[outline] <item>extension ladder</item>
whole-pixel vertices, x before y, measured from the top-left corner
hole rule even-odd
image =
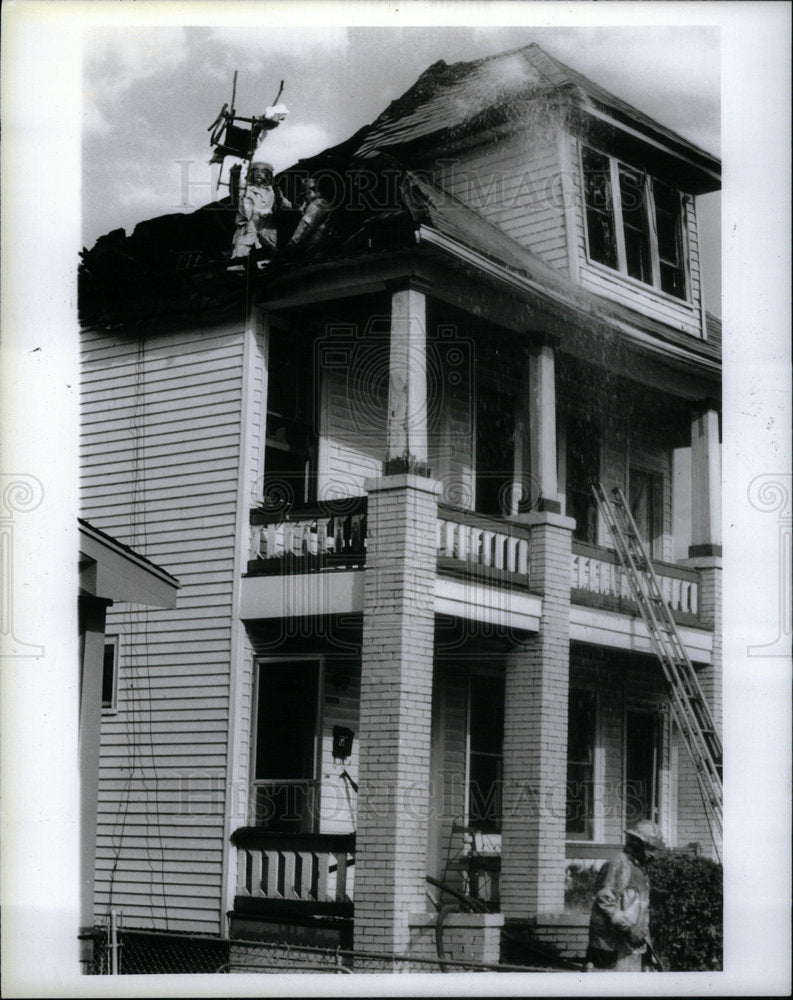
[[[620,560],[648,631],[653,648],[662,665],[674,717],[692,761],[701,793],[721,835],[723,802],[722,783],[722,746],[709,708],[669,606],[663,596],[660,584],[623,493],[619,488],[613,488],[611,499],[602,484],[596,483],[592,488],[599,509],[606,522]]]

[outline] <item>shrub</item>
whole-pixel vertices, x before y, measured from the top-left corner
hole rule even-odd
[[[677,851],[665,851],[652,862],[648,871],[651,887],[651,934],[655,948],[668,971],[706,971],[722,969],[723,926],[723,901],[722,866],[712,860]]]
[[[570,864],[566,870],[564,901],[566,910],[589,912],[594,898],[594,890],[597,878],[601,865],[591,866],[583,866],[576,864]]]

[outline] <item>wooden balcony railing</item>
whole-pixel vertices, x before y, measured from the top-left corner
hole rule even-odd
[[[262,508],[251,511],[251,550],[248,568],[249,574],[283,574],[359,567],[365,564],[366,524],[366,496],[329,501],[293,509],[287,512],[268,512]]]
[[[571,585],[574,600],[587,600],[587,595],[601,599],[594,602],[605,607],[613,606],[618,611],[635,604],[626,575],[614,551],[574,540],[572,544],[572,570]],[[694,570],[653,560],[653,565],[660,582],[663,594],[673,611],[682,616],[696,617],[698,612],[698,573]]]
[[[489,517],[440,505],[437,524],[438,567],[449,570],[468,570],[480,575],[526,582],[528,575],[530,555],[530,537],[528,527],[517,523]]]
[[[262,909],[348,915],[352,914],[352,870],[354,863],[355,835],[326,835],[305,833],[281,833],[266,831],[253,827],[238,829],[232,836],[232,842],[238,849],[238,873],[235,910],[254,909]]]

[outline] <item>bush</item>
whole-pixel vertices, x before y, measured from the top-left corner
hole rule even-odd
[[[570,864],[566,872],[564,898],[565,910],[589,912],[594,898],[594,890],[601,864],[594,866],[583,866],[576,864]]]
[[[651,887],[651,935],[656,950],[668,971],[708,971],[722,969],[723,925],[723,874],[721,865],[709,859],[677,851],[665,851],[651,863],[648,871]]]

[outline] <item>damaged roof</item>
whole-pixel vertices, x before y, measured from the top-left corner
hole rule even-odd
[[[715,362],[719,355],[718,329],[709,321],[707,340],[700,341],[584,289],[546,263],[489,220],[421,175],[422,155],[410,158],[422,143],[453,142],[499,123],[516,122],[527,103],[541,94],[561,94],[560,108],[569,100],[579,108],[585,103],[631,120],[631,127],[686,146],[688,153],[719,162],[531,44],[513,52],[450,66],[442,61],[431,66],[410,89],[375,120],[342,143],[296,165],[278,176],[279,186],[296,203],[305,177],[323,174],[335,189],[323,192],[333,208],[327,231],[310,247],[280,249],[263,270],[256,272],[253,285],[266,295],[268,286],[289,284],[323,264],[364,259],[385,254],[441,254],[458,260],[465,249],[503,268],[502,275],[519,276],[527,295],[533,291],[545,301],[637,330]],[[243,308],[249,285],[228,270],[235,211],[228,197],[191,213],[166,216],[139,224],[128,238],[121,229],[100,239],[91,251],[84,251],[80,287],[81,316],[85,322],[113,326],[133,319],[149,325],[209,318]]]
[[[645,143],[658,155],[682,158],[685,162],[684,174],[692,191],[716,190],[720,185],[720,160],[663,125],[533,44],[515,50],[473,61],[448,64],[441,60],[429,67],[409,90],[394,102],[367,128],[357,133],[353,152],[361,157],[378,152],[399,153],[447,146],[486,129],[500,127],[515,131],[524,126],[529,103],[541,98],[568,115],[573,109],[595,120],[602,132],[607,125],[611,134],[622,132],[621,138],[630,144]]]

